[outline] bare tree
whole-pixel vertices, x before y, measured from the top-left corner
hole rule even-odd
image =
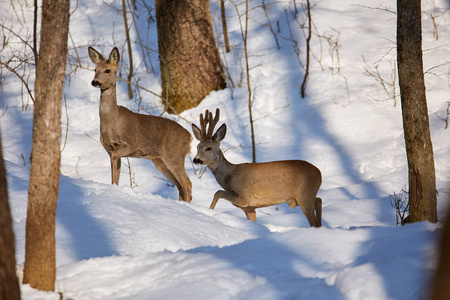
[[[255,163],[256,161],[256,147],[254,127],[253,110],[252,111],[253,101],[253,95],[251,85],[250,71],[248,47],[248,33],[249,11],[249,5],[248,0],[245,0],[245,2],[239,3],[232,1],[231,2],[235,8],[239,23],[243,45],[245,65],[245,70],[247,86],[248,98],[247,104],[248,102],[249,119],[251,136],[252,148],[252,162]],[[239,6],[245,3],[245,11],[243,12],[239,11]]]
[[[16,265],[15,254],[15,246],[11,215],[8,200],[7,185],[6,174],[2,152],[1,135],[0,137],[0,300],[15,300],[20,299],[20,291],[15,269]]]
[[[26,245],[24,273],[23,283],[28,283],[34,288],[49,291],[54,290],[56,273],[55,252],[55,230],[56,208],[58,195],[60,170],[61,112],[61,105],[65,68],[66,64],[70,0],[43,0],[41,28],[41,41],[36,75],[35,90],[35,100],[33,120],[33,139],[32,144],[30,178],[28,194],[28,205],[26,227]]]
[[[226,17],[225,0],[220,0],[221,17],[222,23],[222,27],[224,39],[225,47],[227,53],[230,52],[230,47],[229,43],[228,34],[227,24]]]
[[[301,87],[301,94],[302,98],[306,98],[306,88],[308,80],[310,64],[310,44],[312,33],[312,28],[311,11],[310,2],[311,1],[307,0],[307,6],[308,26],[308,35],[306,39],[306,63],[305,74]]]
[[[408,222],[418,222],[423,221],[438,222],[437,209],[436,184],[433,151],[429,126],[429,121],[426,98],[422,54],[421,6],[421,0],[397,0],[397,56],[403,120],[404,134],[407,155],[409,178],[409,207],[410,211]]]
[[[197,105],[212,91],[226,88],[226,82],[217,47],[215,42],[210,13],[210,2],[206,0],[181,0],[177,1],[163,0],[156,0],[156,10],[162,89],[163,101],[168,112],[181,112]]]

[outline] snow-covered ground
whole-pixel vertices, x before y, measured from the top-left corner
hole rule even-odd
[[[113,8],[121,8],[121,1],[79,1],[72,7],[69,44],[73,58],[78,54],[82,65],[92,70],[78,68],[65,82],[62,122],[63,132],[60,189],[56,225],[57,269],[56,291],[68,299],[426,299],[428,282],[434,270],[441,224],[422,223],[398,227],[389,196],[407,187],[407,172],[399,95],[396,105],[374,76],[367,76],[366,68],[378,69],[385,82],[391,83],[395,65],[395,36],[396,28],[395,1],[326,0],[312,1],[314,28],[322,37],[313,36],[311,43],[313,54],[306,99],[300,97],[300,86],[304,75],[295,52],[296,46],[301,50],[300,59],[304,65],[305,38],[293,16],[293,2],[277,2],[267,6],[267,12],[280,46],[278,50],[263,9],[259,7],[250,11],[249,44],[257,161],[300,159],[310,161],[322,171],[323,183],[318,195],[323,199],[323,228],[310,228],[299,207],[292,210],[285,204],[257,210],[258,223],[248,221],[243,212],[224,200],[220,200],[214,211],[209,208],[214,192],[220,188],[211,173],[193,165],[191,161],[196,152],[197,140],[193,142],[185,164],[193,186],[193,203],[179,202],[177,189],[170,185],[148,160],[130,159],[131,171],[123,163],[120,186],[111,186],[109,158],[99,141],[99,90],[92,87],[93,65],[87,57],[87,46],[92,45],[106,56],[114,45],[120,48],[124,63],[128,61],[122,15]],[[423,38],[424,64],[431,132],[435,156],[439,219],[444,219],[450,193],[450,129],[444,129],[450,86],[450,12],[440,15],[450,4],[443,0],[423,0]],[[0,97],[1,127],[17,253],[18,275],[22,275],[32,127],[32,104],[15,75],[2,75],[3,87]],[[221,121],[229,127],[222,145],[226,158],[235,163],[251,161],[251,155],[246,83],[240,79],[243,63],[242,40],[235,7],[227,0],[228,28],[233,51],[222,56],[236,87],[212,93],[197,107],[184,112],[179,116],[163,115],[178,122],[188,130],[205,109],[221,108]],[[142,49],[134,42],[133,54],[140,86],[160,94],[159,64],[156,51],[146,63],[155,69],[155,73],[147,73],[140,58]],[[32,3],[0,2],[0,20],[19,29],[18,17],[31,29]],[[149,23],[141,8],[137,22],[143,39],[150,48],[157,50],[156,23]],[[142,91],[142,107],[156,116],[162,112],[157,96]],[[60,294],[35,291],[27,285],[21,285],[23,299],[59,299]],[[118,103],[137,111],[137,101],[128,100],[125,82],[118,83]],[[439,39],[435,38],[432,16],[436,16]],[[213,0],[214,23],[218,24],[216,4]],[[299,10],[297,20],[301,23],[305,15]],[[22,110],[23,102],[29,103],[28,110]],[[251,1],[251,7],[260,6],[259,2]],[[122,65],[122,78],[128,69]],[[139,39],[133,29],[132,40]]]

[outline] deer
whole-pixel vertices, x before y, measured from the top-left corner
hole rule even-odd
[[[199,142],[196,155],[193,162],[198,165],[206,165],[214,176],[217,182],[223,189],[215,193],[209,209],[214,209],[219,199],[225,199],[229,201],[235,206],[243,210],[249,220],[257,222],[255,209],[258,208],[276,205],[286,202],[291,209],[298,205],[306,217],[311,227],[320,227],[322,223],[322,199],[316,197],[322,182],[321,171],[311,163],[301,160],[289,160],[258,163],[249,163],[233,164],[226,159],[220,148],[220,143],[225,137],[227,128],[225,123],[221,125],[213,135],[213,131],[220,118],[220,110],[216,109],[214,119],[211,112],[205,110],[205,116],[200,113],[200,128],[192,123],[192,129],[195,137]]]
[[[107,60],[95,48],[89,47],[88,51],[90,59],[95,65],[95,75],[91,83],[93,87],[100,88],[100,103],[99,107],[100,123],[100,141],[110,157],[111,171],[111,184],[119,185],[121,165],[121,157],[128,157],[143,158],[151,160],[159,171],[176,186],[179,192],[179,199],[190,203],[192,199],[192,185],[186,172],[184,164],[186,155],[190,152],[191,134],[178,123],[166,118],[135,113],[124,107],[117,104],[116,93],[116,85],[118,65],[120,58],[119,50],[115,46],[111,51]]]

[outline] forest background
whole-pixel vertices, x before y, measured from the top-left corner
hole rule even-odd
[[[314,35],[311,40],[312,56],[307,98],[301,99],[300,85],[304,75],[305,39],[305,15],[300,6],[296,16],[293,3],[270,3],[252,2],[248,35],[252,99],[254,112],[257,161],[304,158],[322,169],[324,180],[319,196],[324,199],[324,229],[310,229],[298,208],[291,211],[284,205],[258,210],[259,221],[256,225],[246,221],[241,211],[222,201],[214,212],[207,209],[218,186],[210,173],[193,166],[188,157],[186,167],[193,183],[194,199],[191,204],[177,203],[177,193],[148,161],[130,159],[119,187],[109,185],[109,164],[107,155],[99,143],[98,91],[90,86],[93,65],[87,59],[87,46],[93,46],[107,55],[113,46],[118,46],[122,53],[121,74],[125,75],[129,69],[121,2],[80,2],[71,6],[69,54],[63,102],[63,134],[60,195],[57,216],[57,291],[69,299],[149,299],[164,295],[171,299],[189,292],[197,299],[246,298],[249,294],[265,299],[315,296],[316,299],[360,299],[365,296],[377,299],[404,299],[406,295],[418,298],[426,293],[427,281],[434,268],[439,225],[421,224],[396,227],[396,210],[391,207],[392,197],[403,197],[407,179],[406,163],[396,73],[394,2],[323,1],[313,4]],[[20,275],[24,257],[24,234],[27,197],[33,102],[26,89],[33,87],[33,63],[20,65],[20,77],[2,68],[2,131]],[[443,219],[447,206],[449,178],[448,97],[449,82],[448,35],[450,23],[445,1],[423,1],[423,35],[424,65],[431,131],[435,154],[439,218]],[[203,110],[219,107],[229,130],[223,146],[227,157],[234,162],[251,161],[248,109],[241,27],[236,14],[243,9],[226,1],[232,52],[226,54],[221,43],[219,9],[212,3],[213,22],[222,60],[229,74],[228,89],[211,93],[198,107],[176,115],[162,114],[177,121],[189,130]],[[165,110],[157,95],[161,93],[154,14],[151,4],[136,2],[135,14],[129,14],[135,73],[132,77],[134,100],[127,100],[127,83],[119,83],[119,103],[135,111],[159,115]],[[34,55],[6,27],[23,37],[30,37],[33,8],[24,2],[2,2],[8,9],[2,9],[3,37],[2,63],[9,53],[25,53],[29,59]],[[23,298],[56,297],[54,293],[40,293],[23,285]]]

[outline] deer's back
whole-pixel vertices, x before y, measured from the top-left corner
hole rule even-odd
[[[134,157],[158,157],[166,153],[184,152],[184,156],[189,152],[191,137],[190,133],[184,128],[176,122],[166,118],[154,116],[135,113],[122,106],[119,106],[118,114],[116,120],[112,120],[114,123],[106,139],[102,129],[102,143],[113,143],[117,145],[125,145],[132,150],[128,155]]]
[[[321,173],[319,169],[313,165],[305,161],[297,160],[288,160],[286,161],[278,161],[263,163],[248,163],[236,165],[236,168],[231,176],[227,179],[227,187],[235,192],[240,196],[250,199],[255,202],[260,206],[262,202],[266,202],[267,206],[281,203],[292,198],[298,198],[301,193],[309,192],[316,194],[321,184]]]

